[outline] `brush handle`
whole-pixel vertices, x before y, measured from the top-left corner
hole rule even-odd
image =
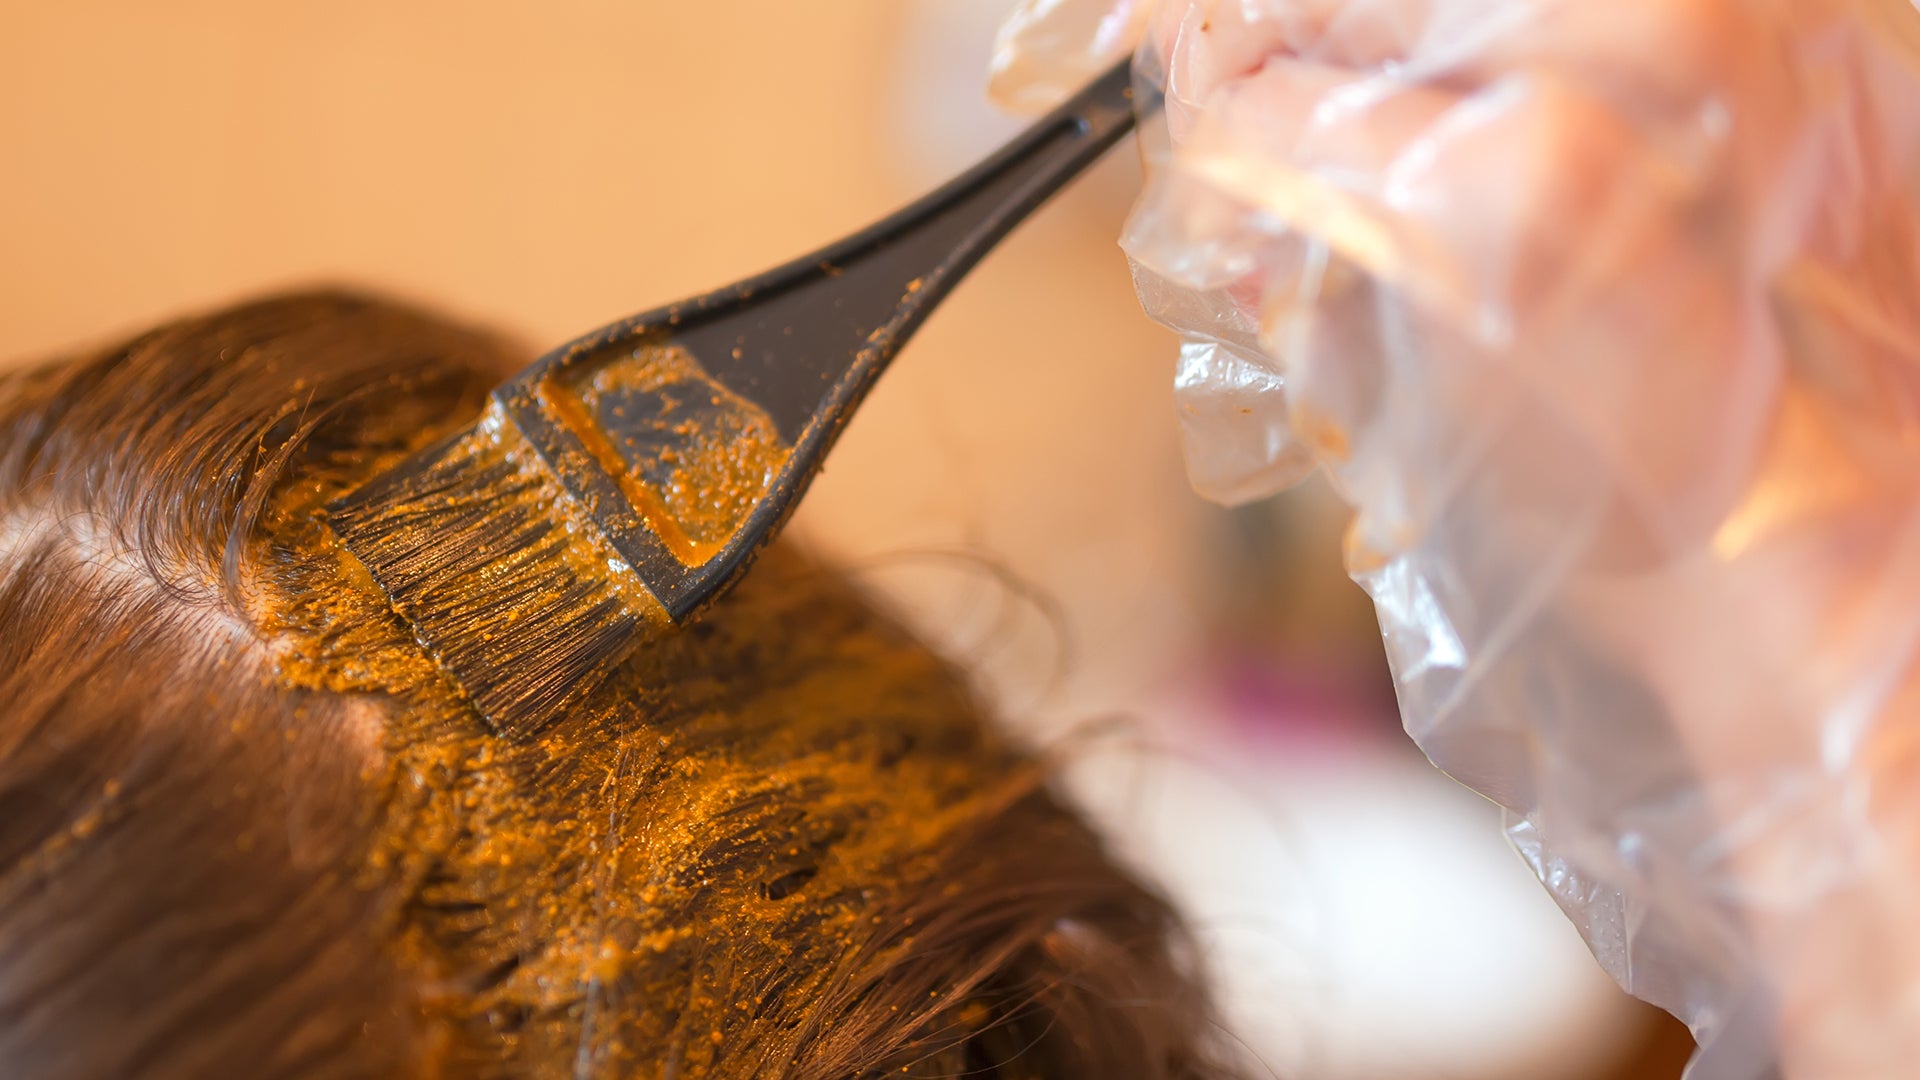
[[[1133,128],[1134,116],[1129,68],[1120,64],[992,156],[947,185],[856,234],[753,279],[610,325],[550,353],[494,395],[498,404],[677,622],[719,593],[782,524],[847,418],[915,329],[970,269],[1021,221]],[[667,490],[688,487],[671,468],[723,449],[692,438],[704,423],[735,441],[759,439],[774,448],[748,462],[754,492],[714,535],[695,537]]]

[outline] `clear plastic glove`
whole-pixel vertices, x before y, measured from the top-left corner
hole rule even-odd
[[[1002,98],[1031,106],[1139,46],[1139,72],[1167,98],[1149,144],[1156,168],[1124,238],[1146,306],[1185,336],[1176,386],[1196,485],[1226,501],[1263,495],[1322,465],[1355,506],[1348,567],[1375,599],[1409,732],[1438,765],[1507,808],[1512,839],[1621,985],[1687,1020],[1702,1043],[1693,1077],[1851,1078],[1920,1076],[1920,236],[1920,51],[1906,0],[1032,0],[1006,25],[995,73]]]

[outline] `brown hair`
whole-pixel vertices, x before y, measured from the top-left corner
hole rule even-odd
[[[620,676],[533,740],[494,737],[441,676],[314,512],[400,455],[473,420],[486,389],[515,359],[490,338],[370,299],[312,294],[274,299],[171,325],[93,357],[0,379],[0,1073],[27,1076],[392,1076],[1193,1077],[1220,1073],[1209,1062],[1204,1008],[1166,906],[1111,864],[1093,834],[1049,795],[1040,768],[982,723],[963,681],[834,576],[777,549],[709,617],[635,658]]]

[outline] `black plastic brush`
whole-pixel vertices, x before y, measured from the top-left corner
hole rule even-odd
[[[535,732],[576,697],[593,688],[650,630],[682,622],[727,589],[786,520],[855,406],[934,306],[1012,228],[1121,139],[1134,125],[1129,71],[1122,63],[984,162],[930,195],[859,233],[754,279],[610,325],[551,352],[495,392],[486,414],[473,428],[415,455],[327,508],[330,526],[489,722],[510,737]]]

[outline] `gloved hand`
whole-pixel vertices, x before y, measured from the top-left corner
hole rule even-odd
[[[1227,501],[1263,495],[1322,465],[1355,507],[1348,567],[1375,599],[1408,730],[1438,765],[1507,808],[1512,839],[1622,986],[1686,1019],[1704,1044],[1693,1077],[1843,1078],[1920,1076],[1920,291],[1920,16],[1901,0],[1028,0],[1004,30],[995,75],[1003,98],[1034,105],[1139,46],[1138,71],[1166,94],[1149,186],[1123,237],[1148,309],[1184,334],[1177,388],[1195,483]]]

